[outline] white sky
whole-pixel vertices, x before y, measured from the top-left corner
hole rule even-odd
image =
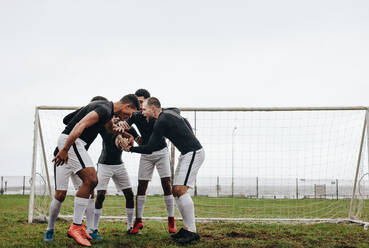
[[[30,175],[31,165],[34,107],[40,105],[84,105],[92,96],[99,95],[115,100],[128,93],[132,93],[138,88],[146,88],[166,106],[191,107],[224,107],[279,106],[345,106],[368,105],[369,59],[369,1],[298,1],[294,0],[288,1],[237,1],[233,0],[221,1],[172,1],[4,1],[0,2],[0,87],[1,91],[0,156],[0,175]]]

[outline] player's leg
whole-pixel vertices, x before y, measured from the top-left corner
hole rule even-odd
[[[176,200],[178,209],[182,216],[183,220],[184,228],[180,230],[177,234],[171,236],[182,244],[186,244],[199,239],[199,235],[197,233],[195,221],[194,205],[191,197],[187,190],[194,187],[195,181],[198,171],[204,160],[205,156],[203,149],[201,149],[195,152],[190,152],[184,155],[180,156],[174,177],[173,188],[173,194]]]
[[[136,200],[136,217],[133,228],[132,229],[130,233],[131,234],[135,234],[139,232],[140,231],[138,230],[143,228],[142,219],[146,197],[146,192],[148,184],[152,177],[154,169],[155,166],[153,161],[152,160],[152,155],[141,155],[139,167],[138,178],[138,186]]]
[[[103,203],[105,199],[106,192],[109,182],[110,179],[113,175],[113,171],[110,166],[111,165],[98,164],[97,168],[98,168],[97,174],[98,178],[98,185],[96,186],[97,194],[94,209],[94,218],[92,230],[93,231],[89,232],[89,233],[93,239],[104,239],[99,235],[98,228],[99,222],[102,211]]]
[[[134,208],[134,194],[132,190],[132,188],[128,188],[122,190],[126,200],[126,207],[127,225],[127,232],[129,232],[132,230],[133,226]]]
[[[94,193],[92,193],[88,202],[88,204],[85,212],[86,220],[86,230],[88,234],[93,227],[94,209],[94,204],[95,206],[94,199]],[[73,174],[71,177],[72,182],[76,191],[78,191],[79,187],[82,185],[82,181],[80,177],[76,174]]]
[[[164,149],[158,152],[157,157],[158,155],[158,159],[155,164],[155,165],[158,171],[158,173],[161,179],[161,183],[164,193],[164,200],[166,207],[168,215],[168,229],[169,233],[175,233],[177,230],[175,223],[174,214],[174,198],[172,192],[171,179],[170,160],[169,153],[167,148],[164,148]]]
[[[70,175],[71,177],[72,172],[68,167],[64,166],[55,166],[54,168],[55,192],[54,197],[50,205],[48,222],[48,226],[44,235],[44,240],[45,242],[49,242],[53,241],[55,223],[60,212],[61,206],[63,202],[65,199],[68,187],[69,179]]]
[[[92,237],[87,233],[82,224],[83,216],[89,203],[89,200],[92,193],[97,184],[97,177],[95,169],[91,159],[87,153],[85,148],[85,144],[81,139],[77,139],[68,152],[68,162],[65,166],[70,167],[74,173],[78,175],[82,181],[82,183],[77,192],[74,201],[74,213],[73,222],[68,230],[68,236],[74,239],[78,243],[85,246],[91,246],[90,242],[86,239],[92,239]],[[65,138],[64,142],[58,143],[59,148],[64,146],[65,141],[67,137],[65,134]]]
[[[123,192],[126,201],[126,205],[127,227],[127,232],[130,232],[133,227],[134,204],[134,195],[132,190],[132,186],[130,181],[128,173],[125,167],[124,163],[121,163],[123,164],[113,166],[114,170],[114,174],[112,177],[117,189]]]
[[[137,193],[136,200],[136,216],[133,227],[130,232],[130,234],[136,234],[140,231],[139,230],[143,228],[142,218],[143,216],[144,207],[146,199],[146,191],[148,186],[149,180],[139,180],[138,183]]]

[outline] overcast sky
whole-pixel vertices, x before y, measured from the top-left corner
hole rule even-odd
[[[31,167],[34,108],[39,105],[52,105],[75,106],[84,105],[92,96],[102,95],[114,101],[128,93],[132,93],[138,88],[146,88],[166,106],[189,107],[241,107],[264,106],[349,106],[368,105],[369,59],[369,1],[341,1],[335,0],[283,1],[269,0],[239,1],[231,0],[143,1],[12,1],[0,0],[0,56],[1,118],[0,129],[0,175],[31,175]]]

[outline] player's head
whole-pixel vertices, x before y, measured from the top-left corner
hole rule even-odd
[[[149,98],[150,96],[149,90],[148,92],[146,89],[138,89],[135,93],[135,94],[139,100],[141,111],[143,106],[142,105],[144,100]]]
[[[120,100],[114,108],[114,114],[118,116],[122,119],[126,119],[130,117],[133,113],[140,109],[139,104],[137,97],[133,94],[128,94],[121,98]]]
[[[108,101],[108,99],[102,96],[96,96],[94,97],[89,101],[92,102],[100,100]]]
[[[154,97],[150,97],[143,102],[142,114],[146,117],[149,118],[153,118],[151,117],[157,118],[161,111],[161,105],[160,100]]]

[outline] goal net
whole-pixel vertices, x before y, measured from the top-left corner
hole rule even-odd
[[[205,151],[205,161],[198,174],[195,188],[189,192],[193,195],[196,217],[199,221],[228,220],[234,221],[287,222],[344,222],[349,221],[363,223],[369,222],[369,210],[368,205],[369,191],[367,107],[356,107],[330,108],[264,108],[214,109],[186,108],[181,109],[181,115],[189,120]],[[58,137],[64,128],[62,118],[76,108],[70,107],[36,107],[35,116],[34,141],[31,187],[29,210],[29,222],[41,219],[46,220],[51,199],[54,192],[54,168],[51,162]],[[144,216],[160,219],[164,219],[166,215],[159,175],[155,172],[147,190],[148,200],[145,206]],[[103,215],[118,219],[125,215],[124,198],[111,181],[108,190],[108,196],[104,202]],[[123,160],[128,171],[134,191],[136,193],[139,158],[140,154],[123,153]],[[66,202],[62,208],[62,216],[72,215],[73,210],[73,196],[76,190],[70,185]],[[88,151],[93,161],[97,162],[101,149],[101,138],[98,137]],[[172,167],[175,168],[179,152],[172,147]],[[176,212],[177,218],[181,216]]]

